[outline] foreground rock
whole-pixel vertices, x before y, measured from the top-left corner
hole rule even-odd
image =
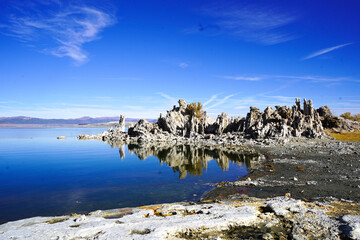
[[[250,198],[244,195],[238,195],[222,201],[203,203],[178,203],[146,206],[135,208],[118,209],[92,212],[87,215],[78,215],[55,217],[38,217],[21,220],[0,225],[0,239],[7,239],[107,239],[222,239],[317,239],[340,239],[347,236],[353,239],[359,239],[360,224],[359,205],[353,203],[335,202],[319,203],[315,202],[309,203],[286,197],[279,197],[268,199]]]

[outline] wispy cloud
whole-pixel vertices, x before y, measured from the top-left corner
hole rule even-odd
[[[209,104],[215,100],[217,98],[218,94],[214,94],[216,95],[212,95],[211,98],[204,103],[203,106],[205,106]]]
[[[352,114],[356,114],[360,113],[360,107],[340,107],[342,108],[338,107],[340,108],[331,108],[332,113],[339,116],[340,115],[346,112],[351,112]]]
[[[133,77],[104,77],[99,80],[111,80],[126,81],[139,81],[144,80],[143,78]]]
[[[304,80],[305,80],[313,82],[326,82],[328,83],[343,82],[347,81],[352,82],[360,82],[360,80],[351,78],[349,77],[332,77],[316,76],[308,75],[304,76],[288,75],[265,75],[249,76],[251,77],[245,76],[233,76],[227,75],[229,76],[221,76],[221,78],[226,79],[232,80],[249,81],[254,81],[269,80],[274,79],[272,80],[281,79]]]
[[[206,109],[211,109],[215,107],[225,103],[228,99],[234,96],[234,94],[230,95],[229,95],[225,97],[209,107]]]
[[[93,108],[108,108],[112,107],[110,105],[106,105],[92,104],[81,104],[65,103],[54,103],[54,105],[66,106],[71,107],[76,107]]]
[[[182,62],[178,64],[179,67],[184,69],[185,68],[186,68],[190,65],[188,63]]]
[[[216,19],[216,24],[222,29],[247,41],[255,42],[267,45],[272,45],[288,41],[293,39],[296,37],[284,32],[279,29],[295,21],[296,17],[292,14],[292,15],[280,12],[270,8],[251,6],[250,5],[241,7],[237,6],[218,7],[206,9],[204,13]]]
[[[308,80],[312,82],[335,82],[352,81],[357,82],[358,80],[347,77],[331,77],[313,76],[297,76],[279,75],[275,75],[272,77],[278,78],[291,79]]]
[[[30,42],[35,45],[42,46],[40,50],[45,53],[51,54],[58,57],[70,57],[78,63],[82,63],[88,61],[88,55],[83,48],[84,44],[100,38],[100,32],[106,27],[112,25],[115,21],[113,15],[94,7],[80,5],[82,6],[66,5],[52,1],[50,11],[48,7],[38,6],[46,2],[37,1],[32,4],[25,4],[22,7],[18,6],[13,9],[17,9],[16,14],[10,16],[6,27],[7,31],[5,34],[15,37],[24,42]]]
[[[160,92],[156,93],[163,97],[171,101],[171,102],[175,102],[174,103],[178,101],[174,98],[164,93]]]
[[[132,105],[125,105],[122,107],[127,109],[139,111],[141,110],[144,110],[144,106]]]
[[[292,96],[279,96],[281,95],[269,96],[263,95],[263,97],[277,100],[284,102],[293,102],[296,97]]]
[[[327,53],[333,51],[337,49],[342,48],[349,45],[354,44],[352,43],[347,43],[339,45],[332,47],[328,48],[317,51],[309,55],[302,59],[305,60],[310,59]]]
[[[341,103],[336,103],[336,105],[347,106],[359,106],[360,108],[360,103],[348,102],[339,102]]]
[[[234,80],[249,81],[258,81],[263,79],[263,77],[259,77],[259,76],[254,77],[238,76],[222,76],[222,78],[227,79]]]

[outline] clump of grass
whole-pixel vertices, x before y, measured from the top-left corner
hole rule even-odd
[[[117,212],[113,213],[107,212],[103,217],[103,218],[108,219],[112,219],[121,218],[125,216],[125,215],[129,215],[133,214],[132,209],[126,208],[127,209],[122,209]]]
[[[345,141],[354,141],[359,142],[360,140],[360,132],[351,132],[335,133],[331,133],[331,132],[328,134],[338,140]]]
[[[80,227],[80,224],[75,224],[73,225],[68,226],[72,228],[76,228]]]
[[[305,168],[299,165],[297,165],[295,166],[297,171],[302,172],[306,171],[305,170]]]
[[[190,116],[194,116],[198,118],[200,120],[202,117],[204,113],[203,109],[202,111],[203,105],[199,102],[194,102],[192,103],[191,103],[187,105],[187,109],[189,113]]]
[[[63,222],[69,219],[70,218],[67,217],[63,218],[56,218],[51,220],[45,221],[45,223],[52,224],[56,223]]]
[[[275,168],[273,164],[271,163],[267,163],[269,164],[265,164],[265,169],[269,171],[270,172],[275,172]]]
[[[340,115],[340,117],[343,117],[345,119],[347,119],[360,122],[360,114],[357,114],[352,116],[350,112],[347,112]]]
[[[131,235],[136,234],[141,235],[145,235],[151,233],[151,230],[147,228],[146,229],[140,230],[133,230],[131,231]]]

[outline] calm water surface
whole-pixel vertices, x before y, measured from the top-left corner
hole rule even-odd
[[[48,128],[46,129],[0,129],[0,223],[28,217],[60,215],[72,213],[82,213],[99,209],[108,209],[187,200],[196,201],[206,191],[212,189],[208,184],[223,181],[232,181],[243,175],[247,174],[246,163],[250,162],[251,157],[218,150],[204,149],[195,149],[188,146],[173,146],[149,145],[143,148],[136,145],[121,145],[111,146],[106,143],[98,141],[80,141],[73,137],[82,134],[97,134],[107,129],[97,128]],[[66,136],[67,140],[57,140],[56,136]]]

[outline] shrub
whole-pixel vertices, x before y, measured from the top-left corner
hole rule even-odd
[[[342,118],[356,121],[360,122],[360,114],[355,114],[357,115],[352,116],[350,112],[346,112],[346,113],[341,114],[340,117],[344,117]]]
[[[347,112],[342,114],[339,116],[342,117],[345,119],[353,120],[350,112]]]
[[[355,114],[357,115],[354,115],[355,120],[359,122],[360,122],[360,114]]]
[[[204,112],[202,109],[203,105],[199,102],[194,102],[189,104],[188,103],[187,107],[190,116],[196,116],[199,120],[201,119]]]

